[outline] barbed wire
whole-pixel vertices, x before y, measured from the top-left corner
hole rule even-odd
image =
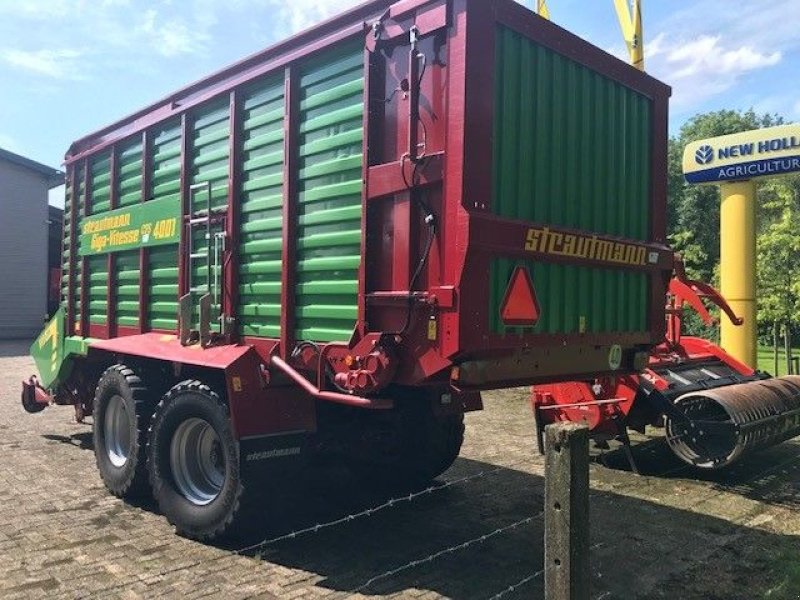
[[[419,498],[465,483],[475,481],[500,472],[530,462],[526,460],[508,465],[504,465],[482,471],[478,473],[430,486],[422,490],[393,498],[373,507],[326,522],[320,523],[271,538],[262,541],[233,551],[233,554],[241,555],[250,552],[254,552],[282,541],[292,540],[310,533],[317,533],[323,530],[340,525],[354,522],[359,519],[372,516],[387,509],[411,502]]]
[[[512,593],[518,589],[538,578],[544,574],[546,569],[543,568],[522,579],[516,583],[505,588],[493,596],[488,599],[490,600],[498,600]],[[589,547],[590,552],[606,545],[606,542],[599,542]]]
[[[112,591],[138,583],[147,582],[167,575],[196,567],[262,550],[273,544],[288,540],[293,540],[308,534],[316,533],[335,526],[351,523],[360,519],[372,516],[387,509],[411,502],[419,498],[463,484],[479,480],[492,475],[530,463],[530,459],[526,459],[484,470],[478,473],[434,484],[425,489],[389,499],[375,506],[326,522],[317,524],[274,537],[234,550],[227,551],[223,554],[208,559],[198,560],[191,563],[162,570],[152,575],[140,578],[130,579],[115,585],[99,590],[98,594]]]
[[[509,586],[503,590],[491,597],[489,600],[499,600],[512,593],[518,589],[524,586],[543,575],[545,570],[542,569],[524,578],[518,582]]]
[[[353,589],[348,593],[355,594],[367,589],[376,582],[396,575],[404,571],[432,562],[437,559],[442,557],[465,549],[477,544],[483,543],[501,534],[523,526],[543,517],[544,511],[514,522],[508,525],[498,528],[493,531],[471,539],[456,545],[440,550],[425,557],[410,561],[400,566],[386,571],[371,578],[356,588]]]
[[[789,458],[779,463],[768,466],[754,474],[749,476],[735,485],[739,486],[746,484],[780,470],[789,465],[797,462],[800,458],[800,454],[795,453]],[[699,507],[709,502],[714,500],[727,493],[735,493],[735,489],[730,487],[725,487],[703,496],[689,506],[680,509],[686,511],[694,511]],[[733,526],[742,526],[752,515],[754,511],[750,510],[740,517],[728,522]],[[731,542],[727,541],[722,543],[703,558],[704,562],[706,560],[727,546]],[[611,591],[606,591],[597,596],[594,600],[604,600],[613,594]],[[623,543],[624,539],[619,539],[612,547],[616,546]],[[592,548],[595,548],[604,545],[603,541]],[[679,469],[672,469],[664,473],[673,472]],[[687,468],[691,465],[685,465],[680,468]],[[664,558],[669,558],[673,555],[671,553]]]

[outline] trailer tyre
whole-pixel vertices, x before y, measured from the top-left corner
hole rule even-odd
[[[157,407],[150,431],[147,454],[152,490],[161,510],[180,535],[203,541],[210,541],[222,537],[232,529],[241,510],[244,488],[240,470],[238,446],[231,429],[227,407],[216,393],[199,381],[188,380],[176,385],[163,398]]]
[[[131,497],[145,494],[149,491],[146,458],[146,440],[153,403],[149,391],[132,369],[124,365],[118,364],[107,369],[100,378],[96,388],[93,409],[93,430],[95,455],[98,469],[105,485],[117,497]]]

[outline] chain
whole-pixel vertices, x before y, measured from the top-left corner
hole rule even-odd
[[[540,518],[544,515],[544,510],[536,515],[530,516],[505,526],[499,528],[489,533],[471,539],[459,544],[438,551],[423,558],[412,560],[405,564],[375,576],[368,580],[358,587],[350,591],[349,594],[353,594],[358,593],[368,588],[376,582],[396,575],[406,570],[430,563],[439,558],[465,549],[477,544],[483,543],[501,534],[528,524]]]

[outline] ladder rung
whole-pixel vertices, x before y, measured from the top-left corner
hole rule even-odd
[[[207,252],[201,252],[199,253],[194,253],[190,255],[190,258],[193,259],[205,258],[209,257]]]
[[[202,287],[194,287],[190,288],[190,292],[193,293],[204,293],[208,292],[208,287],[204,286],[200,286]]]

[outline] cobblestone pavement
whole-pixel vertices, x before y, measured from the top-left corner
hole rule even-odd
[[[461,459],[439,481],[453,484],[363,518],[287,540],[241,555],[233,552],[253,540],[242,540],[223,548],[179,538],[152,504],[130,505],[109,495],[95,470],[90,424],[75,424],[71,408],[53,407],[37,415],[26,415],[19,404],[19,381],[34,371],[24,343],[0,342],[0,598],[129,598],[176,597],[272,598],[345,597],[357,594],[371,597],[488,598],[507,590],[507,597],[542,597],[542,459],[534,454],[533,425],[524,389],[486,394],[486,411],[468,416],[467,438]],[[659,441],[639,438],[635,453],[645,476],[631,475],[620,452],[607,455],[609,466],[592,465],[592,598],[755,598],[782,585],[781,560],[800,560],[790,549],[800,548],[800,443],[788,443],[742,463],[727,474],[697,478],[672,459]],[[388,499],[363,490],[346,474],[331,469],[297,473],[268,482],[281,496],[269,506],[271,525],[252,531],[252,539],[261,540],[373,507]]]

